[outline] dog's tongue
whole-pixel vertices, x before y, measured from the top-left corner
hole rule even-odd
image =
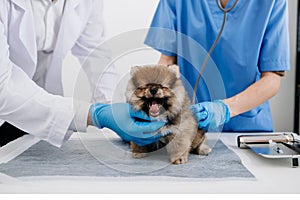
[[[149,110],[152,115],[158,115],[159,113],[159,103],[158,105],[157,101],[153,100],[150,105],[150,109]]]

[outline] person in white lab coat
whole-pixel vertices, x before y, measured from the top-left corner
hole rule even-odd
[[[0,123],[0,142],[4,134],[13,134],[18,132],[22,134],[29,133],[56,146],[60,147],[70,136],[73,131],[86,131],[87,125],[94,125],[100,128],[105,127],[112,129],[124,139],[143,144],[153,143],[160,135],[150,134],[140,134],[146,132],[153,132],[162,126],[163,122],[147,122],[137,122],[135,118],[144,118],[143,113],[137,113],[127,104],[107,105],[111,100],[112,91],[117,79],[117,74],[113,66],[104,70],[110,60],[108,51],[103,47],[99,46],[103,40],[103,26],[101,21],[102,5],[102,0],[2,0],[0,4]],[[89,78],[91,87],[94,92],[92,102],[97,104],[86,103],[62,96],[63,94],[61,75],[63,59],[69,50],[78,58],[84,70]],[[90,62],[84,62],[92,52],[94,61]],[[111,115],[114,106],[118,109],[118,116]],[[93,66],[94,62],[102,66]],[[101,75],[101,81],[97,82]]]

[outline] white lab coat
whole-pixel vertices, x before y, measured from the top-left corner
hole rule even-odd
[[[117,75],[112,67],[103,72],[104,67],[110,62],[109,53],[105,47],[98,47],[103,41],[103,27],[101,19],[102,7],[102,0],[67,0],[56,44],[51,61],[46,76],[44,89],[40,88],[31,80],[36,70],[37,58],[37,51],[33,15],[31,9],[30,1],[24,0],[4,0],[0,2],[0,118],[0,122],[6,121],[16,126],[21,129],[47,141],[56,146],[60,146],[66,138],[66,134],[69,126],[76,112],[74,110],[82,110],[87,109],[88,104],[83,104],[69,98],[65,98],[58,96],[63,94],[61,74],[62,70],[62,61],[70,49],[83,65],[85,71],[90,80],[92,90],[95,91],[93,101],[110,101],[113,88],[117,79]],[[93,61],[84,62],[87,57],[97,46],[97,54],[93,54]],[[102,77],[100,83],[96,86],[100,73]],[[97,66],[91,66],[96,63]]]

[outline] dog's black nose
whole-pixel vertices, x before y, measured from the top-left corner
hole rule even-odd
[[[155,88],[152,88],[150,91],[151,94],[154,95],[159,91]]]

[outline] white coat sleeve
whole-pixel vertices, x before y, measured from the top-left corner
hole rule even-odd
[[[70,135],[68,129],[72,120],[74,115],[72,99],[64,98],[59,96],[51,95],[38,86],[17,66],[9,60],[9,47],[7,43],[7,37],[5,34],[3,25],[0,21],[0,100],[0,119],[4,120],[21,129],[39,138],[48,142],[53,145],[60,147],[68,136]]]
[[[119,76],[114,65],[110,65],[111,59],[111,53],[109,49],[104,42],[104,27],[102,19],[102,12],[103,4],[101,0],[94,0],[91,9],[91,13],[84,29],[72,50],[73,55],[78,57],[84,71],[89,79],[92,95],[92,102],[94,103],[99,102],[104,103],[108,103],[112,101],[113,91],[118,82]]]

